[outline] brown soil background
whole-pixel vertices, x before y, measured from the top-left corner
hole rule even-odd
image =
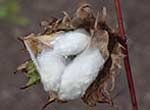
[[[26,80],[23,74],[19,73],[16,75],[12,75],[18,65],[24,62],[29,57],[27,53],[23,53],[19,50],[23,48],[20,42],[15,39],[20,36],[24,36],[32,32],[36,33],[40,31],[40,27],[39,25],[40,21],[44,20],[48,20],[52,17],[50,16],[61,17],[63,9],[71,14],[76,10],[78,0],[20,0],[20,4],[22,8],[22,15],[26,16],[30,21],[30,25],[23,27],[14,25],[10,25],[9,23],[4,22],[0,22],[0,110],[40,110],[41,106],[47,101],[47,94],[42,90],[42,85],[34,86],[29,89],[21,91],[19,87],[25,84]],[[122,5],[124,13],[124,16],[128,38],[128,42],[130,58],[131,65],[134,79],[137,96],[139,106],[139,110],[149,110],[150,106],[150,77],[149,73],[150,69],[150,64],[149,60],[150,56],[150,39],[149,35],[150,29],[150,11],[149,13],[150,5],[150,0],[122,0]],[[106,104],[98,104],[97,107],[89,108],[79,100],[74,101],[64,104],[57,104],[55,103],[49,106],[46,110],[107,110],[119,110],[131,110],[131,105],[130,98],[128,92],[128,88],[124,70],[122,71],[120,77],[118,77],[116,86],[115,90],[112,95],[114,100],[115,105],[117,108],[110,106]],[[113,24],[115,24],[115,17],[114,8],[112,0],[88,0],[88,3],[91,3],[94,7],[95,11],[100,10],[102,5],[108,7],[108,12],[110,16],[108,18],[113,20],[109,21]]]

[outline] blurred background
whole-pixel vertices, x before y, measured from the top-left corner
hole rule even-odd
[[[0,110],[40,110],[42,105],[46,103],[47,99],[47,95],[40,84],[25,90],[18,89],[25,84],[27,80],[22,73],[13,74],[17,67],[19,65],[29,58],[29,54],[25,52],[21,52],[23,45],[17,39],[17,37],[25,36],[32,32],[37,33],[41,31],[40,22],[44,20],[48,21],[53,17],[59,17],[63,16],[62,11],[67,11],[71,16],[79,4],[79,0],[0,0]],[[123,9],[126,28],[128,39],[130,59],[135,85],[139,107],[139,110],[149,110],[150,106],[150,77],[149,73],[150,69],[150,64],[149,60],[150,54],[150,39],[149,35],[150,23],[150,15],[149,11],[150,7],[150,0],[121,0]],[[52,104],[45,110],[119,110],[131,110],[131,104],[130,97],[128,93],[128,88],[124,70],[123,70],[118,78],[116,83],[116,87],[112,95],[114,101],[115,107],[105,104],[98,104],[97,107],[89,108],[79,100],[74,101],[64,104]],[[113,0],[87,0],[87,2],[92,4],[94,8],[95,12],[99,10],[104,6],[106,6],[108,10],[108,20],[112,26],[116,24],[116,18],[114,5]]]

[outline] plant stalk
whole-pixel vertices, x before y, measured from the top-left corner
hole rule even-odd
[[[120,0],[115,0],[115,5],[117,13],[118,21],[120,32],[121,35],[123,40],[124,40],[125,44],[125,49],[126,57],[124,59],[124,63],[126,71],[126,75],[128,83],[129,91],[130,91],[130,95],[132,103],[132,106],[133,110],[138,110],[138,106],[136,96],[134,84],[131,70],[130,61],[129,62],[128,47],[126,41],[126,32],[125,32],[123,19],[121,5]]]

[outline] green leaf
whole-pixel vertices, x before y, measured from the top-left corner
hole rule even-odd
[[[14,19],[12,21],[18,25],[23,26],[25,26],[29,24],[29,19],[25,18],[27,17],[20,16],[16,18],[15,16]]]
[[[17,0],[13,0],[15,1],[8,2],[8,9],[9,13],[16,14],[20,12],[20,7],[21,9],[19,2]]]
[[[4,19],[8,14],[7,12],[7,8],[3,6],[1,6],[0,9],[0,19]]]
[[[7,0],[2,3],[4,4],[0,4],[0,21],[4,21],[9,23],[21,26],[25,26],[29,24],[29,19],[26,19],[28,18],[22,16],[21,13],[21,6],[18,0]]]
[[[40,82],[40,76],[37,70],[36,69],[36,68],[32,60],[30,61],[29,61],[26,68],[27,72],[26,75],[28,79],[28,81],[26,85],[27,86],[31,86]]]

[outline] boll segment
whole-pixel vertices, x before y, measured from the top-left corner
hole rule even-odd
[[[53,46],[53,50],[58,54],[64,56],[76,55],[80,53],[87,48],[87,47],[90,43],[90,37],[89,33],[88,33],[83,29],[76,29],[78,30],[68,32],[61,34],[52,42],[51,43]]]
[[[45,91],[52,91],[57,92],[59,88],[61,79],[61,77],[66,66],[66,64],[65,59],[61,56],[58,55],[51,50],[47,50],[43,51],[39,56],[38,54],[37,61],[39,67],[39,71],[41,78],[41,80],[43,84]]]
[[[32,59],[41,78],[41,81],[44,87],[45,92],[46,91],[50,91],[57,92],[59,88],[61,76],[63,72],[66,65],[66,63],[63,57],[58,55],[55,53],[50,49],[44,49],[44,47],[41,53],[39,53],[35,54],[34,52],[34,48],[32,46],[28,41],[29,40],[24,40],[25,46],[27,47],[27,51],[28,50],[31,57],[31,59]],[[29,39],[31,39],[30,37]]]
[[[66,67],[62,76],[60,87],[60,89],[58,93],[60,99],[63,100],[72,100],[80,97],[84,95],[85,92],[90,85],[96,77],[99,71],[103,66],[104,63],[104,59],[101,54],[98,48],[89,48],[84,51],[84,52],[79,55]]]

